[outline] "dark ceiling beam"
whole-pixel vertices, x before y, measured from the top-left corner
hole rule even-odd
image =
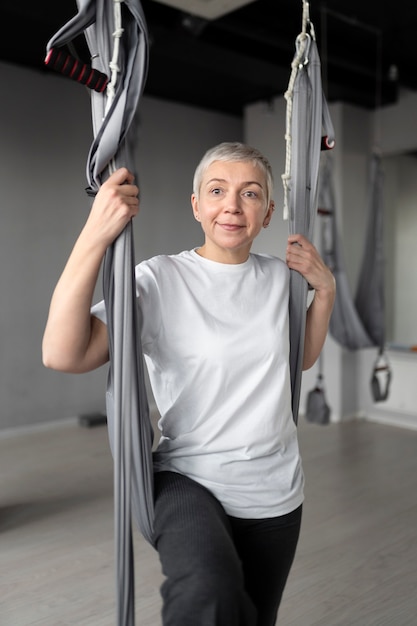
[[[256,86],[266,86],[271,90],[276,89],[276,93],[281,93],[286,89],[291,71],[290,65],[286,68],[268,61],[261,60],[248,55],[239,53],[210,44],[204,42],[185,33],[181,36],[164,27],[150,25],[151,42],[150,59],[154,55],[166,58],[167,63],[190,64],[196,67],[195,80],[204,79],[204,72],[212,73],[214,68],[217,74],[237,80],[244,81]]]

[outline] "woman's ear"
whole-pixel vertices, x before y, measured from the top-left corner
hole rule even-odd
[[[271,221],[275,206],[274,203],[274,201],[271,201],[270,203],[263,222],[263,227],[266,228],[269,226],[270,221]]]
[[[196,195],[193,193],[191,196],[191,203],[193,211],[194,217],[197,221],[201,221],[200,220],[198,205],[198,201]]]

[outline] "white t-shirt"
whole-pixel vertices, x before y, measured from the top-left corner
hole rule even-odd
[[[143,318],[142,343],[154,396],[160,415],[161,436],[154,458],[155,471],[169,470],[185,474],[208,488],[220,501],[229,515],[244,518],[267,518],[285,514],[295,509],[303,500],[304,481],[295,425],[292,416],[289,365],[289,322],[288,317],[289,271],[285,263],[278,258],[253,254],[242,264],[223,264],[205,259],[192,250],[169,256],[157,256],[141,263],[136,268],[137,295]],[[104,304],[100,303],[91,309],[93,314],[105,321]]]

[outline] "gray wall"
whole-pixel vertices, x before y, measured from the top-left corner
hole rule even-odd
[[[104,410],[105,367],[94,373],[78,376],[47,371],[41,364],[41,341],[51,294],[74,242],[86,218],[90,202],[85,193],[85,162],[91,139],[89,99],[85,89],[54,74],[36,72],[0,63],[0,80],[4,87],[0,104],[0,278],[2,289],[0,312],[0,391],[1,395],[0,430],[60,421],[84,413]],[[273,103],[258,103],[248,106],[242,119],[147,98],[141,101],[137,156],[141,197],[141,212],[135,223],[136,256],[138,261],[154,254],[175,252],[200,244],[202,237],[198,224],[192,219],[189,199],[194,168],[203,151],[221,140],[244,139],[260,148],[270,159],[274,170],[276,211],[271,227],[260,236],[254,249],[280,255],[284,253],[288,225],[282,219],[282,188],[280,177],[285,165],[285,101],[280,95]],[[367,163],[373,140],[374,114],[344,105],[333,105],[332,116],[336,128],[337,156],[335,165],[336,193],[349,276],[355,286],[362,247],[361,230],[367,193]],[[333,419],[376,413],[370,398],[369,376],[375,352],[348,353],[329,338],[325,351],[326,378]],[[397,107],[384,108],[377,121],[384,130],[381,142],[382,153],[390,155],[417,148],[417,126],[414,121],[417,104],[415,95],[406,94]],[[406,416],[406,425],[417,425],[415,380],[417,358],[394,364],[394,382],[392,402],[386,404],[391,416],[397,410]],[[304,375],[301,411],[306,393],[314,383],[316,369]],[[410,250],[410,271],[415,272],[416,254],[414,245]],[[98,288],[95,299],[102,297]]]
[[[91,140],[89,97],[83,87],[54,74],[44,74],[0,63],[0,81],[3,86],[0,102],[0,282],[2,289],[0,312],[1,351],[0,356],[0,430],[65,419],[84,413],[104,410],[105,367],[87,375],[69,375],[46,370],[41,363],[41,341],[51,293],[89,210],[90,202],[84,191],[86,157]],[[135,224],[137,260],[157,253],[178,251],[200,243],[201,236],[190,209],[191,180],[194,168],[203,151],[221,140],[242,139],[243,126],[240,118],[210,112],[144,98],[141,104],[138,153],[141,193],[141,214]],[[96,298],[102,297],[98,289]]]

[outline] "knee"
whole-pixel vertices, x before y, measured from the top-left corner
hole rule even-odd
[[[186,575],[173,579],[167,579],[162,586],[162,594],[164,601],[164,612],[168,615],[182,616],[182,621],[172,621],[172,623],[191,624],[200,624],[230,626],[245,624],[255,624],[255,610],[245,590],[243,578],[241,572],[212,570],[206,567],[199,571],[194,569]],[[170,623],[168,619],[164,624]]]

